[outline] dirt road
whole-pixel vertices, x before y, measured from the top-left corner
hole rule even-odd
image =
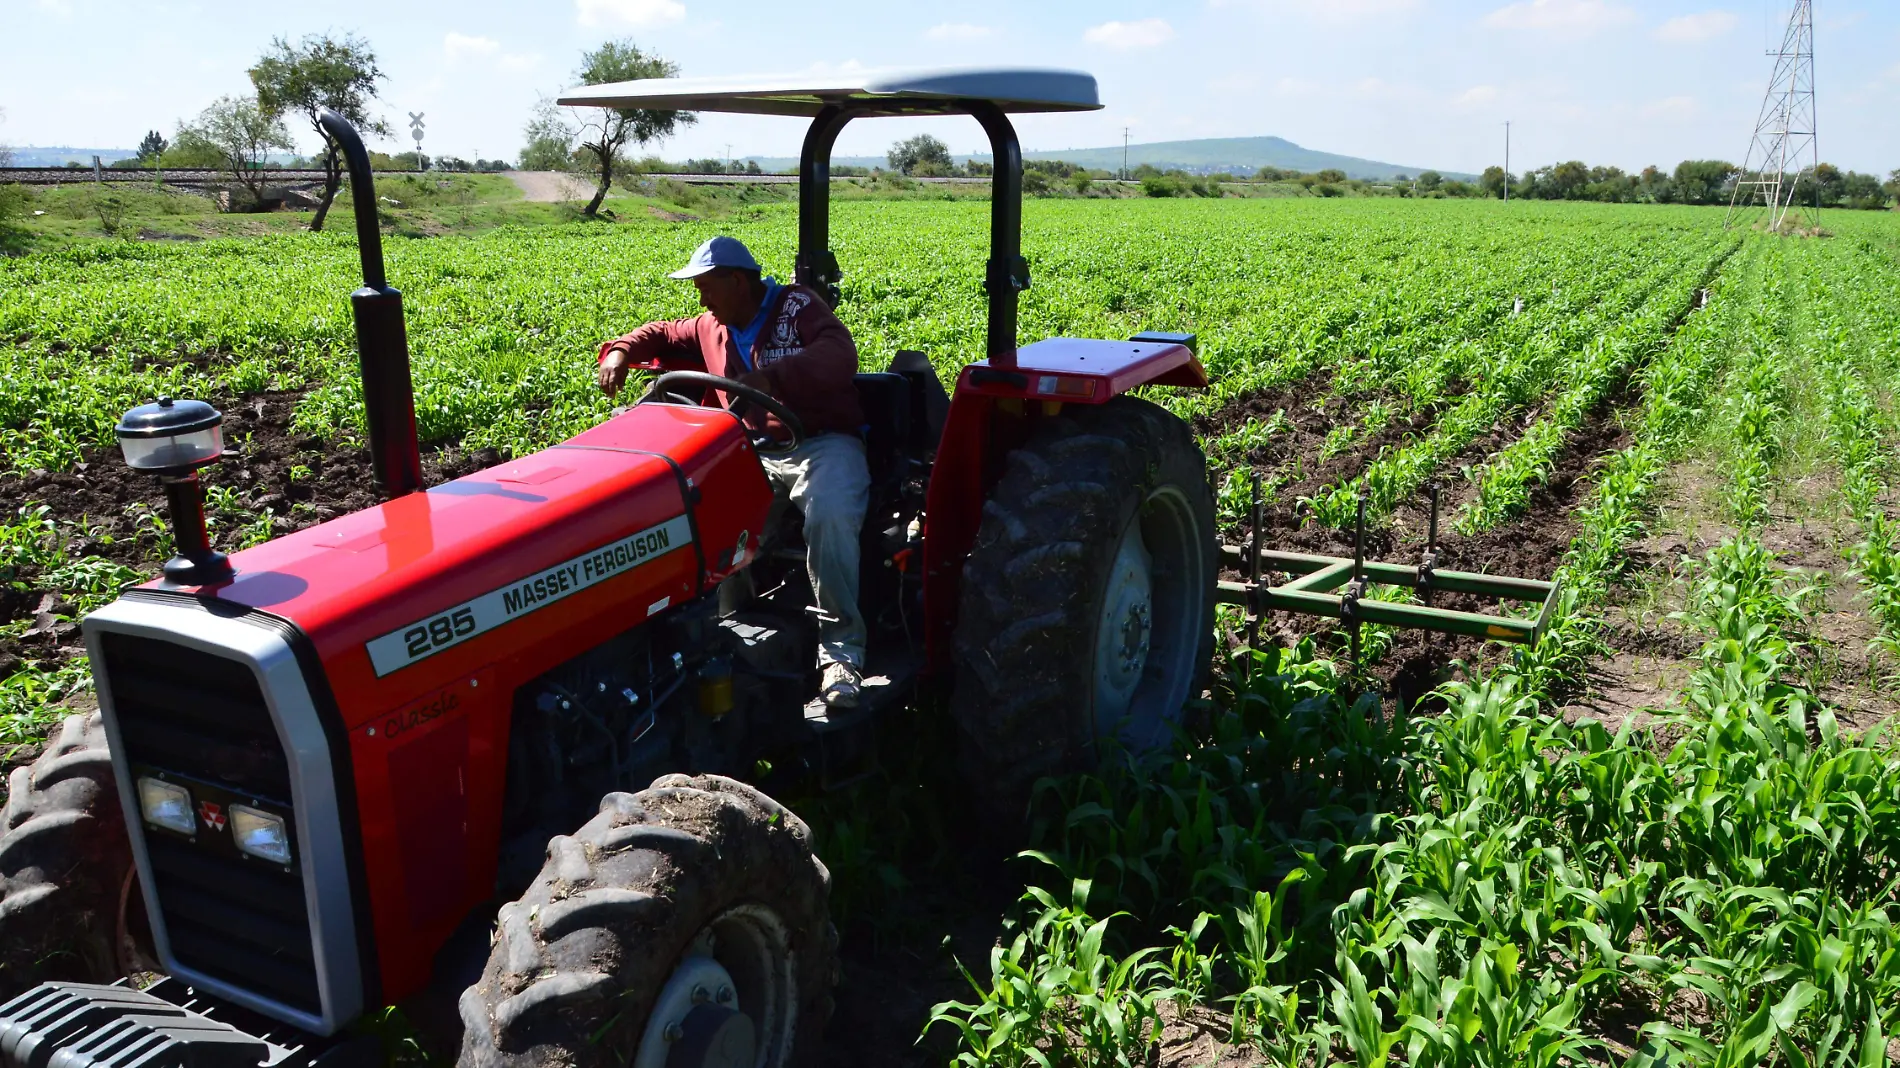
[[[592,190],[587,182],[573,175],[562,172],[538,171],[507,171],[507,175],[522,191],[524,199],[531,202],[558,202],[583,199],[589,196]]]

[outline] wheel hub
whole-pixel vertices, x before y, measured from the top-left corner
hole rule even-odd
[[[1097,633],[1095,702],[1098,724],[1110,726],[1126,714],[1146,669],[1153,638],[1153,563],[1143,537],[1138,516],[1129,523],[1118,546],[1105,587]]]
[[[728,1065],[752,1065],[754,1028],[750,1019],[736,1010],[736,987],[732,977],[711,954],[710,939],[702,938],[690,950],[657,996],[635,1062],[636,1068],[724,1068]],[[741,1060],[713,1059],[708,1055],[731,1048],[738,1035],[726,1033],[733,1017],[744,1021],[745,1056]],[[711,1017],[700,1010],[711,1010]]]
[[[666,1064],[667,1068],[753,1068],[756,1057],[756,1029],[750,1017],[733,1008],[708,1002],[694,1006],[679,1026],[678,1035],[670,1044]]]
[[[698,933],[655,998],[631,1068],[783,1068],[791,1054],[796,996],[786,931],[775,914],[759,905],[741,905],[721,915]]]

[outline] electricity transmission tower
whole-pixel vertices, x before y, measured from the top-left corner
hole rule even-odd
[[[1779,50],[1767,53],[1776,59],[1775,69],[1763,101],[1754,135],[1733,192],[1724,228],[1731,227],[1753,215],[1756,207],[1766,208],[1768,229],[1779,230],[1792,208],[1801,176],[1808,175],[1812,184],[1819,163],[1816,124],[1812,12],[1812,0],[1795,0]],[[1818,224],[1819,184],[1815,184],[1816,204],[1800,206],[1810,225]]]

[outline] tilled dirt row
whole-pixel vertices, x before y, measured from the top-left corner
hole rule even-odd
[[[1259,544],[1264,548],[1349,557],[1354,553],[1354,533],[1315,522],[1301,499],[1360,475],[1385,452],[1429,431],[1440,406],[1417,410],[1321,462],[1317,454],[1334,424],[1333,416],[1300,404],[1304,398],[1327,395],[1326,381],[1294,384],[1241,401],[1200,421],[1202,433],[1230,429],[1248,418],[1267,419],[1282,410],[1291,428],[1245,459],[1263,478],[1292,473],[1263,510]],[[1441,490],[1438,548],[1440,569],[1546,579],[1556,571],[1579,527],[1571,513],[1587,497],[1590,476],[1602,458],[1629,445],[1630,434],[1620,423],[1621,413],[1641,399],[1632,379],[1625,379],[1567,440],[1547,480],[1533,489],[1526,513],[1497,528],[1467,537],[1451,528],[1458,502],[1469,494],[1465,483],[1446,483]],[[1398,633],[1381,661],[1368,670],[1395,697],[1407,703],[1442,681],[1455,661],[1474,665],[1495,662],[1507,654],[1505,646],[1472,638],[1409,631]],[[1366,530],[1366,559],[1414,564],[1427,547],[1430,518],[1429,497],[1400,505],[1389,524]],[[1263,622],[1262,634],[1290,642],[1310,633],[1344,652],[1344,631],[1331,620],[1277,613]],[[1524,416],[1479,438],[1445,466],[1448,471],[1479,462],[1512,443],[1535,416]],[[1472,596],[1440,594],[1435,605],[1469,611],[1491,611],[1492,603]],[[1227,542],[1245,545],[1254,537],[1251,522],[1243,518],[1239,528],[1224,535]]]

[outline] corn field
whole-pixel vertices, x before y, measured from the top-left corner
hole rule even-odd
[[[1900,1066],[1900,747],[1891,692],[1900,667],[1900,409],[1900,225],[1881,212],[1828,219],[1832,236],[1797,239],[1723,230],[1716,210],[1474,201],[1033,201],[1025,212],[1023,338],[1196,332],[1211,388],[1149,392],[1195,427],[1211,468],[1225,540],[1347,554],[1362,504],[1376,549],[1395,560],[1423,547],[1428,492],[1440,495],[1447,549],[1468,569],[1554,568],[1565,594],[1536,646],[1418,645],[1374,627],[1355,662],[1336,628],[1223,617],[1222,661],[1175,747],[1039,784],[1008,908],[987,951],[956,954],[960,991],[909,1023],[927,1056],[966,1066],[1313,1065]],[[348,237],[324,233],[164,247],[123,242],[0,262],[0,650],[0,740],[29,744],[90,686],[83,653],[58,634],[171,552],[161,510],[135,500],[76,512],[57,488],[109,458],[118,413],[158,393],[287,405],[296,436],[347,444],[363,432],[347,294],[356,257]],[[595,344],[650,318],[693,313],[693,292],[662,277],[710,233],[737,232],[771,269],[789,274],[796,219],[770,206],[725,223],[564,226],[388,244],[390,279],[406,292],[421,434],[434,456],[517,455],[563,440],[609,413],[590,373]],[[845,202],[833,208],[847,322],[870,370],[901,349],[923,349],[947,377],[981,350],[987,204]],[[841,925],[880,932],[914,887],[956,866],[925,753],[812,810]],[[242,547],[326,518],[322,471],[286,463],[278,484],[212,490],[208,508],[220,547]]]

